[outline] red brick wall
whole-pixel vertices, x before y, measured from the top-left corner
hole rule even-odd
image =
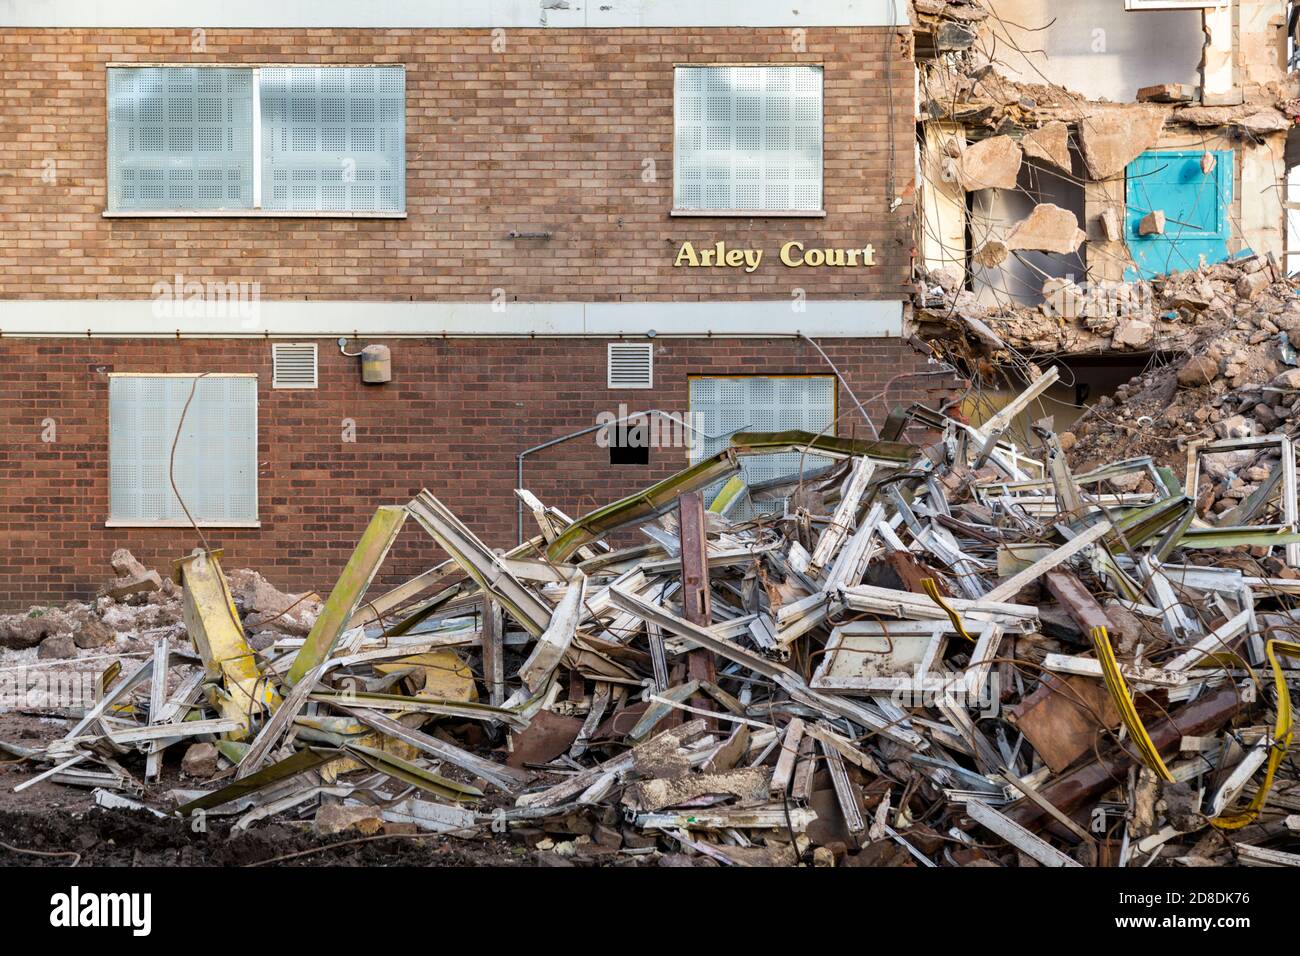
[[[827,373],[826,365],[807,343],[789,339],[660,339],[656,344],[655,390],[613,392],[606,388],[606,339],[392,340],[393,382],[380,386],[362,386],[357,359],[342,357],[331,340],[321,340],[319,390],[272,390],[270,344],[261,340],[0,340],[0,525],[0,610],[87,597],[111,576],[107,561],[113,549],[127,546],[143,561],[162,570],[198,544],[193,531],[172,529],[108,529],[108,372],[256,372],[259,377],[259,481],[261,529],[208,529],[210,544],[227,549],[227,568],[256,567],[279,587],[328,591],[376,506],[408,501],[423,486],[444,500],[491,546],[509,546],[515,541],[515,456],[520,450],[586,426],[624,401],[631,409],[687,410],[689,374]],[[576,516],[682,468],[685,450],[651,449],[651,465],[610,467],[607,454],[590,435],[528,459],[525,484],[543,500]],[[940,376],[892,378],[927,369],[922,358],[897,339],[824,340],[823,345],[864,402],[889,387],[887,399],[869,406],[880,423],[888,405],[934,399],[952,383]],[[434,564],[436,548],[413,522],[403,532],[385,567],[381,585],[391,585]],[[868,435],[842,385],[838,390],[839,434]],[[341,442],[343,418],[356,420],[356,443]],[[57,441],[41,441],[46,418],[55,420]]]
[[[4,239],[0,246],[0,298],[148,298],[153,284],[182,272],[188,279],[259,282],[264,298],[488,300],[495,288],[522,301],[788,298],[796,285],[811,298],[899,298],[909,271],[911,200],[889,213],[887,189],[891,136],[900,196],[913,195],[912,63],[904,58],[905,40],[884,29],[808,29],[805,51],[795,53],[788,29],[509,30],[504,53],[494,52],[489,31],[207,30],[205,52],[193,53],[188,30],[10,30],[0,33],[0,194]],[[407,66],[407,220],[229,219],[106,219],[106,62],[189,63],[401,63]],[[823,63],[826,219],[671,219],[674,63]],[[674,252],[684,240],[765,248],[765,263],[753,276],[729,269],[674,269]],[[878,265],[870,269],[787,269],[776,260],[782,241],[800,239],[810,247],[875,246]],[[511,230],[553,232],[550,240],[508,240]],[[643,182],[644,160],[654,160],[656,181]]]

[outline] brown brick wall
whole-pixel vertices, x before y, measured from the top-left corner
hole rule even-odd
[[[489,31],[208,30],[205,53],[192,53],[189,30],[10,30],[0,33],[0,298],[148,298],[153,284],[182,272],[188,279],[260,282],[264,298],[487,300],[498,287],[517,300],[658,300],[706,297],[788,299],[794,286],[813,298],[899,298],[909,269],[911,202],[889,213],[886,187],[892,133],[899,195],[912,196],[912,64],[903,57],[904,39],[883,29],[835,28],[806,30],[806,52],[795,52],[787,29],[509,30],[504,53],[494,53]],[[240,63],[404,63],[407,67],[407,220],[234,219],[106,219],[106,69],[109,61]],[[674,63],[820,62],[825,68],[825,219],[671,219]],[[787,269],[777,261],[778,247],[791,238],[815,247],[875,246],[879,265],[872,269]],[[686,240],[766,249],[760,271],[673,269],[673,254]],[[551,240],[508,240],[510,230],[553,232]],[[642,181],[645,159],[655,162],[657,181]]]
[[[808,344],[792,339],[665,339],[656,343],[655,390],[613,392],[606,388],[605,339],[392,340],[393,382],[382,386],[362,386],[356,359],[342,357],[331,340],[321,340],[319,390],[272,390],[270,344],[262,341],[0,339],[0,504],[0,610],[86,597],[111,576],[106,560],[115,547],[129,547],[145,562],[162,570],[198,544],[193,531],[172,529],[108,529],[108,372],[256,372],[259,377],[259,530],[206,530],[211,545],[227,549],[227,568],[255,566],[281,588],[329,590],[375,506],[407,501],[423,486],[445,501],[491,546],[509,546],[515,541],[515,455],[525,448],[595,423],[597,415],[624,402],[632,409],[687,410],[689,374],[827,373],[826,366]],[[684,450],[651,449],[651,465],[612,467],[591,435],[528,459],[525,484],[542,499],[576,516],[674,472],[685,464]],[[828,340],[822,344],[863,402],[888,388],[888,397],[869,406],[880,422],[888,405],[934,399],[952,383],[940,376],[893,378],[927,369],[922,359],[903,342],[885,339]],[[391,553],[381,584],[393,584],[432,565],[436,548],[412,523]],[[842,386],[838,390],[841,434],[867,435]],[[340,441],[343,418],[356,420],[356,443]],[[41,441],[46,418],[55,420],[57,441]]]

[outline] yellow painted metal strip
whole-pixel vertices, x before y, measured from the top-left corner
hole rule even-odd
[[[240,721],[246,729],[229,733],[229,739],[239,740],[244,737],[253,717],[278,705],[280,698],[271,682],[262,673],[252,647],[248,644],[220,564],[221,550],[197,553],[174,562],[175,573],[183,585],[182,610],[187,631],[202,659],[208,676],[222,681],[222,686],[210,684],[207,691],[209,702],[223,715]]]
[[[1171,783],[1175,781],[1142,723],[1121,672],[1105,627],[1096,626],[1091,629],[1091,638],[1102,667],[1104,681],[1116,705],[1122,720],[1145,765],[1165,781]]]
[[[977,643],[977,639],[968,632],[955,609],[945,601],[938,589],[937,582],[932,578],[925,578],[920,582],[926,593],[948,616],[958,634],[972,643]]]
[[[719,514],[724,514],[734,501],[745,492],[747,486],[742,478],[738,475],[733,475],[719,491],[707,510]]]
[[[1241,828],[1252,822],[1262,810],[1272,786],[1276,771],[1285,757],[1292,743],[1294,732],[1292,708],[1289,690],[1278,656],[1300,659],[1300,643],[1272,640],[1266,643],[1266,654],[1273,673],[1277,695],[1277,714],[1271,747],[1264,778],[1252,801],[1244,811],[1231,815],[1226,814],[1212,820],[1212,825],[1219,829],[1232,830]]]
[[[402,527],[409,511],[403,506],[385,506],[378,508],[325,603],[323,610],[296,656],[286,677],[286,683],[293,687],[310,671],[329,657]]]

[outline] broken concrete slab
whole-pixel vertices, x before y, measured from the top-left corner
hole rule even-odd
[[[995,239],[990,239],[982,245],[973,253],[973,258],[976,263],[985,268],[996,268],[1006,261],[1009,255],[1009,250],[1005,243]]]
[[[1166,216],[1163,210],[1156,209],[1150,212],[1140,220],[1138,230],[1140,236],[1163,235],[1165,231]]]
[[[1116,349],[1141,350],[1150,347],[1154,340],[1155,334],[1154,326],[1149,322],[1138,319],[1120,320],[1113,335],[1113,344]]]
[[[1021,146],[1026,156],[1042,160],[1067,173],[1072,173],[1072,162],[1069,146],[1069,126],[1065,123],[1058,120],[1049,122],[1037,129],[1026,133],[1021,140]]]
[[[991,188],[1014,189],[1023,158],[1023,150],[1011,137],[1003,135],[979,141],[963,149],[957,165],[960,183],[965,190],[972,191]]]
[[[67,614],[58,608],[42,607],[33,607],[24,613],[0,615],[0,647],[22,649],[36,646],[49,637],[61,634],[71,635],[76,625]]]
[[[220,753],[214,744],[207,742],[192,743],[186,750],[181,765],[182,772],[187,776],[198,779],[210,779],[218,774],[220,763]]]
[[[77,648],[71,634],[56,634],[45,638],[39,646],[37,655],[39,659],[70,659],[77,657]]]
[[[1015,225],[1005,240],[1006,247],[1011,250],[1039,251],[1066,254],[1076,252],[1087,237],[1073,212],[1051,203],[1038,204],[1028,217]]]
[[[1093,179],[1105,180],[1122,174],[1129,163],[1154,146],[1164,125],[1164,112],[1156,110],[1134,107],[1097,111],[1083,118],[1078,123],[1078,138],[1086,169]]]
[[[1191,387],[1200,387],[1213,381],[1219,374],[1219,362],[1206,355],[1198,355],[1190,357],[1177,372],[1177,380],[1180,385]]]
[[[1177,83],[1163,83],[1151,86],[1143,87],[1137,91],[1136,100],[1140,102],[1169,104],[1174,103],[1191,103],[1195,97],[1195,88],[1189,84]]]
[[[115,550],[110,557],[110,564],[119,577],[100,591],[98,595],[110,597],[117,602],[136,594],[159,591],[163,586],[161,575],[156,571],[149,569],[139,562],[129,550],[122,548]]]

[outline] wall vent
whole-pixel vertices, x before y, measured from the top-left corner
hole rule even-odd
[[[653,389],[653,343],[620,343],[608,344],[608,389]]]
[[[318,387],[318,374],[317,345],[313,343],[273,344],[273,389],[314,389]]]

